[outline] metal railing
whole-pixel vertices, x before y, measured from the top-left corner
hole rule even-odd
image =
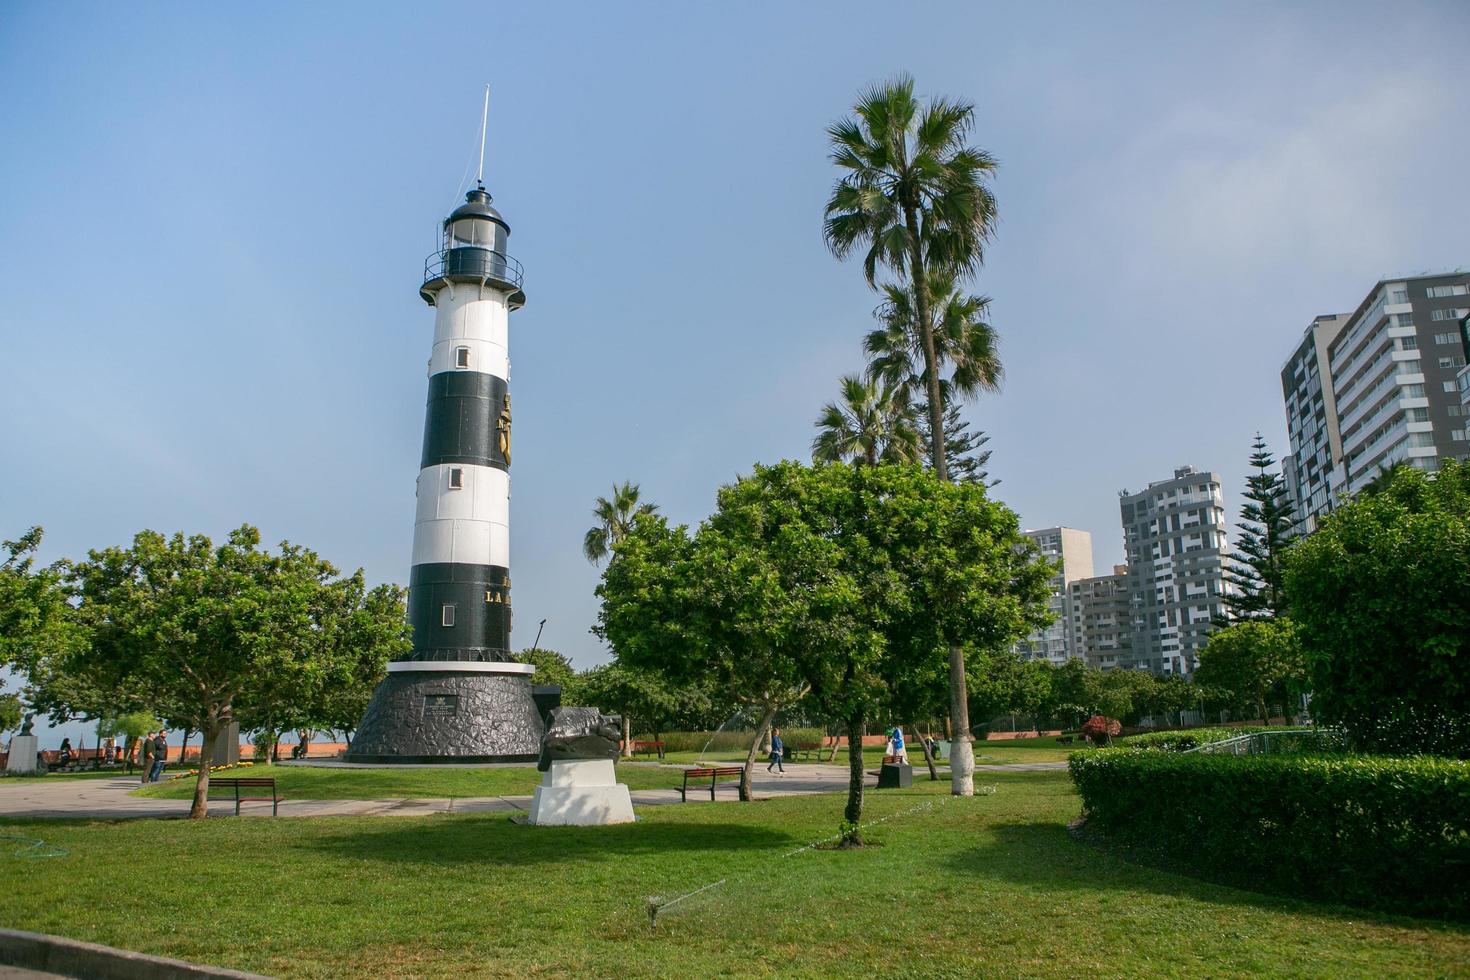
[[[482,280],[506,283],[517,289],[522,288],[523,270],[520,262],[507,254],[486,248],[470,246],[435,251],[427,257],[424,270],[424,284],[446,278],[478,278]]]
[[[1340,753],[1348,751],[1347,741],[1343,732],[1332,729],[1283,729],[1253,731],[1221,741],[1208,743],[1184,751],[1190,753],[1241,755],[1263,755]]]

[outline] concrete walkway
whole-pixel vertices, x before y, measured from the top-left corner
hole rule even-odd
[[[110,779],[58,779],[12,785],[0,780],[0,821],[10,818],[126,819],[183,817],[188,814],[189,801],[134,797],[127,794],[140,786],[137,777]],[[419,816],[437,813],[512,813],[529,811],[531,796],[356,800],[321,800],[287,799],[278,805],[282,817],[339,816]],[[757,798],[846,792],[848,774],[845,767],[808,764],[791,764],[785,776],[765,773],[763,766],[757,766],[752,784]],[[681,803],[678,789],[631,790],[632,803],[639,807]],[[1065,768],[1065,763],[1038,763],[976,768],[977,778],[994,771],[1039,771]],[[210,801],[210,816],[234,816],[234,801],[221,798]],[[717,803],[738,800],[734,780],[719,783],[715,797]],[[271,803],[252,802],[241,805],[241,815],[271,816]],[[688,803],[710,802],[707,783],[703,790],[690,786]],[[877,778],[868,775],[866,785],[873,789]],[[915,772],[916,781],[925,777],[921,766]]]

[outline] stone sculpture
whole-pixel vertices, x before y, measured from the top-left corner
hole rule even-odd
[[[543,739],[537,767],[539,771],[547,772],[555,760],[615,760],[619,749],[621,716],[607,715],[595,708],[579,707],[558,707],[552,709]]]

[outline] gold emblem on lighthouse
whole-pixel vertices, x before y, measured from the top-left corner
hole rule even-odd
[[[497,427],[498,443],[501,454],[507,465],[511,463],[511,426],[512,422],[510,393],[506,393],[503,398],[503,406],[497,420]]]

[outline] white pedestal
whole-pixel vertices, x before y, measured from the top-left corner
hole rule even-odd
[[[37,772],[38,737],[33,735],[16,735],[11,739],[7,763],[7,772]]]
[[[628,788],[616,782],[613,760],[553,760],[540,785],[535,788],[529,819],[530,824],[549,826],[595,826],[631,822],[635,820]]]

